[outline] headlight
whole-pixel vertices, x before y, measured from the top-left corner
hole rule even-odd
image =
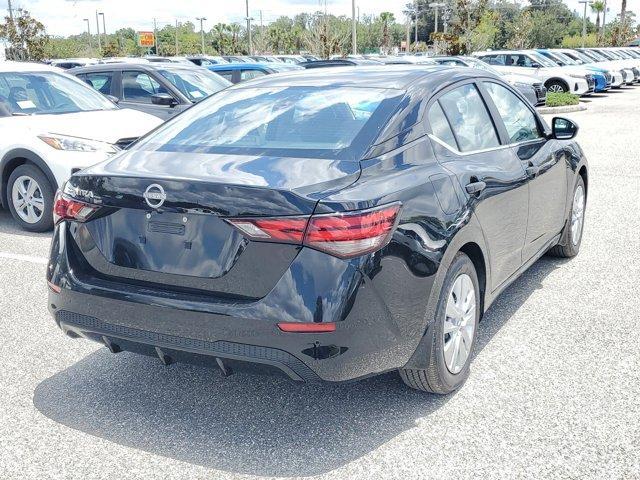
[[[80,138],[51,134],[39,135],[38,138],[39,138],[53,148],[58,150],[82,152],[97,152],[114,153],[118,151],[118,147],[108,143]]]

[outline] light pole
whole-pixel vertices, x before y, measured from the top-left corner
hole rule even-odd
[[[107,42],[107,38],[105,22],[105,16],[103,12],[98,12],[98,16],[102,16],[102,22],[104,39],[104,44],[106,48]]]
[[[355,0],[352,0],[352,51],[353,55],[357,55],[357,44],[356,17],[356,9]]]
[[[91,51],[92,49],[92,44],[90,26],[90,22],[88,18],[83,19],[83,21],[85,21],[87,25],[87,29],[89,41],[89,45]]]
[[[438,19],[439,7],[444,7],[445,5],[444,3],[440,3],[434,2],[435,3],[430,3],[429,6],[430,7],[435,9],[435,32],[438,32]]]
[[[578,4],[584,4],[583,22],[582,35],[582,48],[586,47],[585,46],[586,36],[586,22],[587,6],[590,2],[587,0],[579,0]]]
[[[246,0],[246,20],[247,24],[248,40],[249,55],[253,55],[252,37],[251,26],[251,18],[249,15],[249,0]]]
[[[607,9],[607,0],[604,0],[604,6],[602,22],[601,29],[601,36],[604,37],[605,30],[605,26]]]
[[[414,42],[417,47],[418,37],[418,5],[417,0],[414,0],[415,21],[414,32]]]
[[[195,19],[199,21],[200,21],[201,33],[201,43],[202,55],[206,54],[205,53],[205,42],[203,26],[203,22],[207,20],[207,18],[205,17],[199,17]]]
[[[96,10],[95,14],[96,20],[96,28],[98,45],[98,49],[100,52],[102,48],[101,46],[101,42],[99,26],[99,18],[97,10]]]

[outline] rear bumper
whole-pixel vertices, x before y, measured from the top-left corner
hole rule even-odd
[[[215,365],[216,358],[270,365],[277,368],[294,380],[303,381],[319,380],[337,382],[352,380],[399,368],[407,364],[421,339],[426,327],[425,313],[434,276],[415,276],[397,254],[385,256],[383,266],[377,266],[373,280],[359,266],[304,247],[280,281],[265,297],[257,300],[223,299],[209,293],[197,297],[164,292],[160,287],[118,282],[114,279],[106,279],[70,266],[67,245],[60,241],[62,228],[56,227],[47,278],[60,292],[49,290],[49,308],[58,326],[70,336],[81,337],[132,352],[158,356],[165,355],[175,361],[188,361],[194,355]],[[294,321],[336,323],[335,331],[319,333],[290,333],[281,331],[276,324]],[[393,243],[385,249],[393,250]]]

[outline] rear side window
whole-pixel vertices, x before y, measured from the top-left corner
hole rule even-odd
[[[263,72],[259,70],[242,70],[241,73],[240,77],[240,81],[243,81],[255,78],[266,75],[265,72]]]
[[[495,65],[504,66],[506,62],[505,55],[501,54],[495,54],[497,55],[492,55],[482,56],[481,59],[487,63],[491,65]]]
[[[485,82],[485,86],[498,110],[501,117],[505,125],[511,143],[533,140],[541,137],[535,116],[527,106],[513,93],[503,86],[492,82]]]
[[[496,131],[491,118],[477,89],[474,84],[467,84],[444,94],[439,100],[442,108],[451,124],[451,128],[457,141],[460,151],[465,152],[495,147],[500,145]]]
[[[99,73],[92,73],[84,74],[81,79],[90,86],[101,93],[107,95],[111,93],[112,72],[101,72]]]
[[[439,103],[437,101],[430,109],[428,113],[428,121],[434,136],[448,145],[454,148],[458,148],[452,131],[448,121]]]
[[[231,82],[233,78],[233,71],[227,70],[216,70],[215,73],[227,80]]]

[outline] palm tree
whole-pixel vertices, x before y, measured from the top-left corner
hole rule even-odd
[[[217,37],[217,42],[218,46],[217,50],[220,55],[225,55],[224,46],[226,38],[226,34],[228,29],[227,25],[223,23],[217,23],[213,28],[214,32]]]
[[[627,4],[627,0],[622,0],[621,6],[620,21],[622,28],[624,28],[625,22],[626,10]]]
[[[237,44],[238,46],[238,41],[241,30],[241,26],[237,23],[232,23],[228,28],[228,29],[232,36],[231,40],[232,48],[234,54],[238,51]]]
[[[389,12],[383,12],[380,14],[380,18],[383,23],[382,42],[382,46],[385,52],[388,52],[389,46],[389,33],[388,28],[390,23],[394,22],[394,17],[393,13]]]
[[[591,10],[597,14],[596,21],[596,31],[600,31],[600,14],[604,11],[605,7],[604,1],[598,0],[591,3]]]

